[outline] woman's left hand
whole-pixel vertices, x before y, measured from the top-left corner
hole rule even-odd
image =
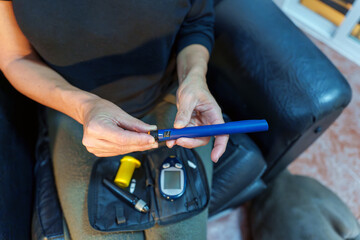
[[[205,77],[201,74],[189,74],[181,83],[177,91],[177,108],[178,110],[174,124],[174,128],[181,128],[195,126],[218,124],[224,123],[221,110],[215,99],[210,92],[206,83]],[[200,138],[181,138],[174,140],[167,141],[167,146],[171,148],[176,144],[186,148],[193,148],[205,145],[210,141],[210,137],[204,137]],[[229,136],[227,135],[222,135],[220,136],[216,136],[214,147],[211,154],[211,160],[216,163],[218,160],[225,151]]]

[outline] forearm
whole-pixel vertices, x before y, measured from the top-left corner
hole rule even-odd
[[[203,46],[198,44],[194,44],[186,47],[178,54],[177,59],[177,68],[179,83],[180,84],[186,79],[188,75],[196,76],[196,79],[202,79],[206,82],[205,78],[207,71],[207,67],[209,59],[209,53],[207,49]]]
[[[179,87],[177,91],[177,106],[178,110],[173,127],[177,128],[217,124],[225,123],[222,117],[221,109],[211,94],[206,83],[206,75],[208,67],[209,55],[209,51],[202,45],[194,44],[186,47],[178,54],[177,61],[177,66],[179,82]],[[210,138],[196,138],[192,139],[186,138],[181,138],[174,141],[168,141],[167,144],[170,148],[176,144],[188,148],[192,148],[202,146],[208,144]],[[228,139],[228,135],[216,136],[213,150],[211,154],[212,161],[217,162],[220,157],[225,151]]]
[[[83,122],[83,108],[86,104],[86,103],[98,98],[98,97],[90,93],[81,90],[71,85],[60,75],[51,69],[34,54],[31,54],[25,57],[18,57],[13,59],[5,64],[1,65],[1,70],[9,81],[18,91],[41,104],[62,112],[82,124]]]

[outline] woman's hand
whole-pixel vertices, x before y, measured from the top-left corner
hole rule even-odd
[[[107,157],[126,154],[127,153],[138,151],[143,151],[158,147],[158,144],[153,137],[147,134],[147,131],[156,130],[156,126],[147,124],[131,116],[114,104],[106,100],[100,98],[96,98],[86,102],[83,112],[83,120],[82,118],[84,133],[82,142],[88,151],[99,157]]]
[[[174,128],[181,128],[185,127],[218,124],[224,123],[220,107],[219,106],[211,94],[207,86],[204,74],[188,74],[186,78],[181,83],[177,92],[177,104],[178,112],[174,124]],[[167,146],[171,148],[174,144],[189,148],[193,148],[205,145],[210,141],[210,137],[205,137],[201,138],[180,138],[176,140],[167,141]],[[220,136],[216,136],[214,147],[211,154],[212,161],[217,162],[218,160],[225,151],[229,136],[227,135]]]

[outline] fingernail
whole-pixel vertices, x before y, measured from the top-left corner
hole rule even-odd
[[[215,163],[217,163],[219,159],[219,156],[215,156],[214,160],[212,161]]]
[[[155,139],[153,138],[149,140],[148,143],[150,144],[154,144],[155,143]]]
[[[174,123],[174,127],[177,128],[185,127],[184,126],[184,122],[182,121],[178,121]]]
[[[150,125],[150,131],[152,131],[157,130],[157,126],[155,125]]]
[[[158,148],[158,143],[154,143],[152,146],[152,148]]]

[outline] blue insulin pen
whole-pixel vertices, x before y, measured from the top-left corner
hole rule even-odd
[[[264,131],[268,131],[268,125],[267,121],[263,119],[264,120],[247,120],[230,122],[222,124],[210,125],[192,127],[188,127],[180,129],[174,129],[176,128],[168,129],[162,129],[154,131],[149,132],[150,135],[154,137],[156,141],[163,141],[172,140],[184,137],[191,138],[213,136],[229,134],[242,133],[247,133]]]

